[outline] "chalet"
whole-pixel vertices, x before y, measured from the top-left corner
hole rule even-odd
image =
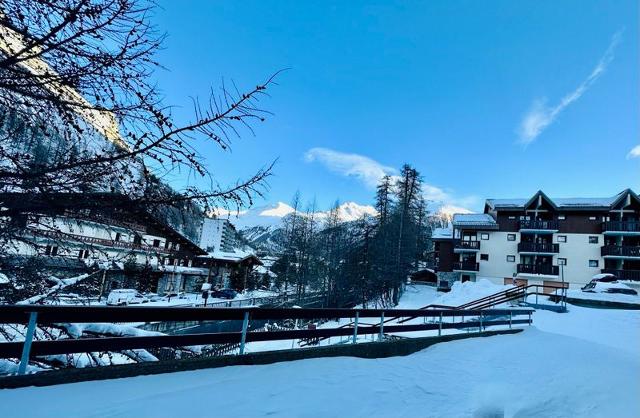
[[[206,253],[181,232],[124,195],[111,193],[62,193],[42,195],[28,195],[21,193],[0,193],[0,206],[10,234],[2,254],[3,258],[15,260],[38,256],[56,274],[71,274],[69,270],[82,270],[101,269],[107,272],[106,289],[124,286],[135,287],[135,283],[128,283],[124,270],[126,265],[141,266],[158,280],[166,271],[165,266],[183,267],[191,265],[195,258]]]

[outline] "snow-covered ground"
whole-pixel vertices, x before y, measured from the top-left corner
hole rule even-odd
[[[568,314],[536,310],[533,326],[519,334],[470,339],[439,344],[409,356],[373,360],[342,357],[313,359],[258,366],[240,366],[104,381],[88,382],[40,388],[28,388],[0,391],[0,416],[155,416],[274,416],[425,417],[490,416],[501,412],[506,417],[640,417],[640,311],[583,308],[570,305]],[[445,295],[437,294],[432,288],[420,286],[408,287],[399,307],[414,308],[447,300],[456,304],[499,291],[481,283],[465,284]]]

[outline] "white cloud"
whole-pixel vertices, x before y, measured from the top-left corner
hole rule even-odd
[[[363,155],[341,152],[326,148],[312,148],[305,153],[304,157],[305,161],[310,162],[318,161],[331,171],[342,175],[355,177],[363,182],[365,186],[372,189],[376,187],[380,179],[385,175],[390,175],[394,184],[398,179],[397,170]],[[480,200],[477,196],[456,197],[451,192],[430,184],[423,183],[422,193],[424,198],[428,201],[430,207],[434,210],[442,206],[454,207],[461,212],[468,211],[467,207],[478,207]]]
[[[627,159],[636,158],[640,158],[640,145],[638,145],[633,148],[630,151],[627,155]]]
[[[543,130],[549,126],[566,107],[580,98],[597,80],[605,71],[607,67],[614,58],[614,51],[622,35],[622,30],[620,30],[613,35],[608,47],[604,54],[587,78],[573,91],[563,97],[556,106],[546,106],[546,99],[536,99],[522,121],[519,128],[520,143],[526,146],[532,142],[541,134]]]
[[[345,153],[325,148],[312,148],[305,153],[304,157],[306,162],[311,162],[318,161],[331,171],[345,176],[354,177],[361,181],[369,188],[375,188],[381,178],[385,175],[390,175],[396,172],[394,168],[383,165],[376,161],[362,155],[351,153]]]

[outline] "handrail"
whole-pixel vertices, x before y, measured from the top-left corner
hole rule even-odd
[[[288,340],[318,338],[337,336],[352,336],[355,344],[357,335],[377,334],[383,331],[380,324],[369,324],[351,329],[346,326],[335,328],[247,332],[247,320],[277,319],[360,318],[382,318],[386,315],[429,317],[441,319],[438,323],[384,326],[384,332],[409,332],[425,330],[460,329],[501,325],[530,324],[532,309],[457,310],[441,309],[426,310],[414,309],[350,309],[288,308],[223,308],[217,309],[197,308],[141,307],[78,307],[31,305],[0,306],[0,323],[29,324],[26,341],[0,343],[0,358],[14,358],[22,356],[19,370],[23,373],[30,356],[38,356],[87,352],[115,351],[167,347],[178,347],[215,344],[240,343],[241,353],[245,342]],[[242,319],[244,323],[242,332],[228,332],[193,334],[66,339],[47,341],[31,341],[36,326],[60,323],[117,322],[173,321],[194,320],[200,321]],[[481,316],[479,321],[442,321],[443,317],[460,317],[464,315]],[[492,318],[509,315],[509,321],[490,319],[482,321],[482,314]],[[528,319],[512,319],[518,316],[528,316]]]

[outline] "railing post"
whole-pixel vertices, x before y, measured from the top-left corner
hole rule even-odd
[[[531,312],[530,310],[528,314],[529,318],[529,325],[533,324],[532,323],[532,317]]]
[[[356,311],[354,325],[353,344],[356,344],[357,340],[358,327],[359,313],[360,312]]]
[[[243,323],[240,347],[240,355],[244,354],[244,351],[246,340],[247,331],[248,327],[249,315],[249,311],[245,311]]]
[[[37,312],[31,312],[30,315],[24,342],[22,354],[20,363],[18,369],[18,375],[25,375],[26,371],[29,360],[31,347],[36,326]]]
[[[479,317],[480,323],[479,332],[482,332],[483,330],[483,317],[482,312],[480,312],[480,316]]]
[[[512,329],[512,311],[510,311],[509,316],[509,329]]]
[[[379,341],[383,341],[384,337],[384,329],[383,331],[384,325],[384,316],[385,318],[384,311],[381,314],[380,322]]]
[[[438,336],[441,336],[442,330],[442,320],[443,316],[441,311],[439,317],[439,323]]]

